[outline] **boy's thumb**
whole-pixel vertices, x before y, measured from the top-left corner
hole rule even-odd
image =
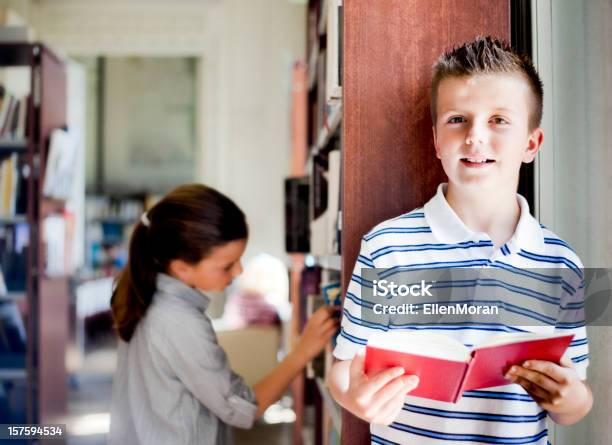
[[[355,377],[358,377],[362,375],[364,371],[365,354],[361,353],[357,353],[353,358],[350,365],[350,375],[351,379]]]

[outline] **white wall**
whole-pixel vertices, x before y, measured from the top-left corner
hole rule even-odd
[[[122,55],[194,56],[199,58],[197,69],[199,122],[197,126],[199,145],[196,164],[197,178],[231,196],[245,210],[251,226],[251,238],[246,258],[263,251],[284,259],[283,180],[289,170],[290,134],[290,83],[292,61],[305,55],[306,14],[304,5],[284,0],[136,0],[128,2],[121,0],[38,0],[34,12],[29,11],[40,38],[56,49],[73,56]]]
[[[587,267],[612,267],[612,150],[612,99],[609,92],[612,88],[612,32],[607,24],[612,23],[612,5],[609,0],[534,0],[536,23],[536,42],[539,69],[544,76],[546,102],[544,130],[546,140],[538,167],[540,180],[539,207],[542,222],[556,232],[573,246]],[[554,445],[592,444],[609,443],[612,431],[612,328],[608,326],[589,326],[588,331],[590,352],[589,381],[595,397],[595,405],[588,417],[578,424],[570,427],[555,427],[552,436]]]
[[[32,0],[0,0],[0,7],[9,9],[15,12],[15,13],[24,21],[18,24],[26,23],[31,24],[32,19],[33,15],[33,11],[36,7],[32,4]]]
[[[244,209],[249,221],[252,234],[247,256],[264,251],[281,258],[284,257],[284,222],[283,179],[289,172],[291,141],[290,134],[291,110],[290,106],[292,63],[305,54],[305,7],[283,0],[265,0],[255,1],[227,0],[224,4],[220,41],[218,117],[220,137],[216,144],[209,144],[203,160],[204,176],[229,194]]]
[[[84,71],[85,81],[85,93],[86,99],[83,119],[86,130],[86,134],[84,138],[85,151],[84,152],[85,176],[85,185],[87,191],[94,191],[96,179],[97,148],[98,134],[97,122],[98,120],[98,106],[97,102],[98,90],[98,68],[96,58],[92,57],[79,57],[75,59],[81,66]]]
[[[67,108],[67,124],[74,138],[76,138],[77,150],[75,166],[76,171],[70,198],[67,205],[68,209],[75,215],[75,226],[73,230],[71,257],[71,266],[73,271],[83,266],[85,261],[85,158],[85,141],[87,137],[85,114],[87,100],[86,79],[86,71],[84,67],[71,59],[67,64],[67,89],[68,93]]]

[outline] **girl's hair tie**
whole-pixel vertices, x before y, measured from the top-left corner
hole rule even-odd
[[[151,223],[147,215],[147,212],[144,212],[141,216],[140,220],[143,225],[148,228],[149,226],[150,228]]]

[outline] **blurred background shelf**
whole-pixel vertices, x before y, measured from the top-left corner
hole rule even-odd
[[[22,380],[27,378],[27,372],[25,368],[20,369],[6,368],[0,368],[0,381],[5,380]]]
[[[342,430],[342,409],[339,404],[335,401],[330,393],[326,383],[323,378],[318,377],[316,380],[317,386],[321,395],[323,399],[324,404],[326,408],[329,413],[333,426],[339,434]]]
[[[25,152],[28,148],[28,144],[27,140],[12,140],[0,139],[0,155],[9,154],[13,152]]]
[[[9,225],[22,223],[27,222],[27,216],[25,215],[17,215],[13,216],[0,216],[0,225]]]
[[[16,292],[12,291],[14,292],[8,292],[8,293],[4,295],[0,295],[0,302],[1,300],[5,300],[14,301],[23,300],[27,298],[27,293],[25,292]]]

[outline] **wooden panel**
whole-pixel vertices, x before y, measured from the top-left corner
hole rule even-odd
[[[446,179],[434,152],[429,104],[429,87],[432,64],[443,50],[478,36],[490,34],[509,40],[509,0],[389,0],[373,3],[369,0],[344,0],[344,72],[343,223],[343,286],[346,290],[359,249],[361,237],[376,223],[422,205],[435,193],[436,185]],[[370,443],[367,425],[344,411],[342,442],[348,444]]]
[[[41,90],[40,125],[39,141],[41,149],[41,163],[43,174],[41,178],[40,190],[42,195],[42,186],[44,179],[44,169],[46,165],[46,158],[50,134],[55,129],[66,126],[67,100],[66,74],[64,66],[54,54],[47,48],[40,44],[41,84]]]
[[[37,308],[38,336],[38,386],[37,390],[38,406],[37,416],[38,422],[47,423],[57,422],[67,412],[67,375],[65,363],[65,354],[68,336],[68,308],[69,290],[67,277],[43,278],[41,272],[45,270],[44,258],[45,254],[44,242],[42,230],[44,217],[51,213],[58,213],[63,207],[63,203],[57,201],[44,199],[42,191],[50,133],[55,129],[66,126],[66,73],[63,63],[45,45],[37,45],[40,68],[40,95],[39,118],[36,137],[37,149],[40,156],[41,175],[37,192],[40,200],[38,245],[38,266],[40,285]]]
[[[39,423],[58,423],[67,412],[67,373],[65,363],[65,357],[67,345],[69,322],[68,318],[69,314],[68,307],[69,293],[68,280],[63,277],[43,279],[41,283],[41,290],[39,300],[39,344],[38,348],[39,360],[39,384],[38,397]]]

